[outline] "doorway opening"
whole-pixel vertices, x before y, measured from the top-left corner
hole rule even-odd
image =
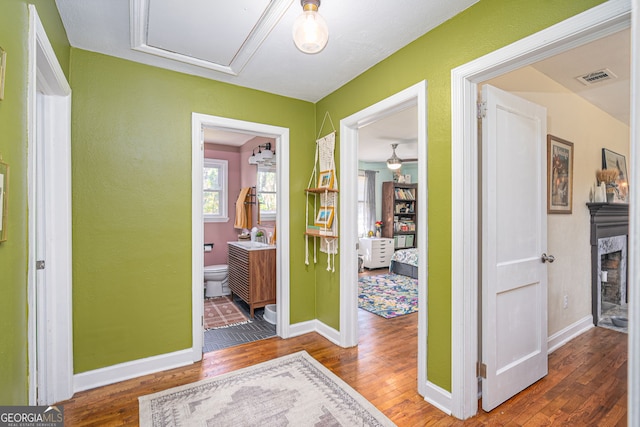
[[[204,286],[205,242],[203,228],[204,221],[203,206],[203,177],[205,150],[205,130],[209,131],[248,135],[252,137],[272,140],[277,148],[274,158],[277,165],[276,184],[278,193],[276,205],[275,224],[289,224],[289,130],[285,128],[215,116],[193,113],[192,118],[192,271],[193,343],[192,352],[194,361],[201,360],[203,351],[203,316],[205,291]],[[277,246],[275,266],[276,284],[276,304],[278,308],[275,317],[277,335],[283,338],[289,337],[289,271],[283,258],[289,253],[289,229],[284,226],[277,229]],[[235,204],[227,207],[229,222],[235,213]]]
[[[628,5],[605,3],[506,47],[452,70],[452,297],[452,392],[451,411],[454,416],[464,420],[477,412],[477,387],[476,364],[478,357],[478,303],[479,251],[479,227],[476,214],[480,203],[477,197],[478,173],[478,155],[476,109],[476,96],[479,83],[629,27],[631,13]]]
[[[418,223],[427,225],[427,114],[426,104],[427,86],[426,81],[422,81],[342,120],[340,127],[341,140],[340,147],[340,171],[342,179],[341,203],[340,258],[340,346],[350,347],[358,345],[358,254],[357,245],[359,241],[358,234],[352,230],[357,230],[358,206],[358,152],[359,132],[364,127],[408,108],[415,107],[417,119],[418,173],[415,181],[420,184],[418,190]],[[420,232],[417,237],[417,245],[420,249],[420,257],[418,263],[418,367],[418,390],[421,395],[427,396],[428,390],[426,369],[427,303],[426,305],[427,283],[427,232]]]

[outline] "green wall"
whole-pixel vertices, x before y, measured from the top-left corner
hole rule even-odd
[[[603,0],[578,0],[560,2],[553,0],[483,0],[392,55],[317,103],[316,119],[319,124],[326,111],[331,115],[335,123],[422,80],[427,80],[428,100],[428,180],[429,186],[428,237],[429,247],[438,249],[428,252],[428,380],[447,390],[451,390],[451,97],[450,74],[452,69],[601,3]],[[335,288],[336,275],[329,275],[319,271],[317,301],[318,319],[335,326],[340,295]]]
[[[44,27],[51,37],[51,42],[64,71],[68,72],[69,45],[54,1],[37,1],[1,0],[0,5],[0,46],[7,52],[7,63],[4,100],[0,101],[0,158],[10,167],[7,224],[8,240],[0,245],[0,405],[23,405],[28,403],[27,286],[27,214],[27,87],[28,3],[35,4]]]
[[[291,220],[291,321],[295,323],[315,318],[314,268],[304,268],[303,247],[305,179],[312,169],[315,149],[313,104],[157,68],[77,49],[71,49],[71,84],[73,89],[72,136],[73,240],[73,299],[74,369],[77,373],[191,347],[191,113],[195,112],[290,128]]]
[[[72,86],[73,274],[74,369],[77,373],[191,347],[191,245],[190,186],[191,112],[197,112],[290,128],[290,187],[290,223],[291,323],[296,323],[316,318],[337,329],[339,325],[339,264],[334,274],[325,270],[326,257],[320,257],[318,266],[304,266],[304,188],[313,165],[315,138],[326,111],[335,122],[426,78],[428,86],[429,243],[439,251],[429,251],[428,380],[450,391],[451,363],[451,296],[450,69],[467,62],[602,2],[598,0],[559,2],[555,0],[484,0],[397,52],[316,104],[281,97],[70,48],[53,0],[39,0],[35,2],[53,47]],[[9,208],[9,241],[0,245],[0,404],[25,404],[27,400],[27,179],[26,81],[28,12],[25,0],[0,1],[0,44],[8,53],[6,100],[0,102],[0,153],[11,168]]]

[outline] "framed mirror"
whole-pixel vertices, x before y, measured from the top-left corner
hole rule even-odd
[[[277,209],[277,171],[275,165],[264,165],[260,164],[257,169],[256,192],[257,198],[259,205],[259,212],[258,223],[262,224],[266,222],[275,222]]]

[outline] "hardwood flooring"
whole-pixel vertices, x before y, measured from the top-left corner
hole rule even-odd
[[[537,426],[548,425],[581,426],[626,426],[627,413],[627,335],[603,328],[593,328],[549,355],[549,375],[489,413],[480,410],[477,416],[463,422],[448,416],[426,402],[417,394],[417,313],[387,320],[359,309],[360,343],[356,348],[342,349],[314,332],[286,340],[275,337],[205,354],[202,361],[188,366],[146,376],[78,393],[70,400],[63,402],[66,426],[114,426],[138,424],[138,397],[227,372],[301,350],[305,350],[353,387],[399,426]]]

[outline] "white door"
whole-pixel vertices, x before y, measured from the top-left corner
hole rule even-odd
[[[482,91],[483,102],[482,137],[483,178],[482,195],[482,361],[486,367],[486,377],[482,382],[482,404],[484,411],[489,411],[547,374],[547,269],[542,257],[546,249],[546,109],[486,84]]]

